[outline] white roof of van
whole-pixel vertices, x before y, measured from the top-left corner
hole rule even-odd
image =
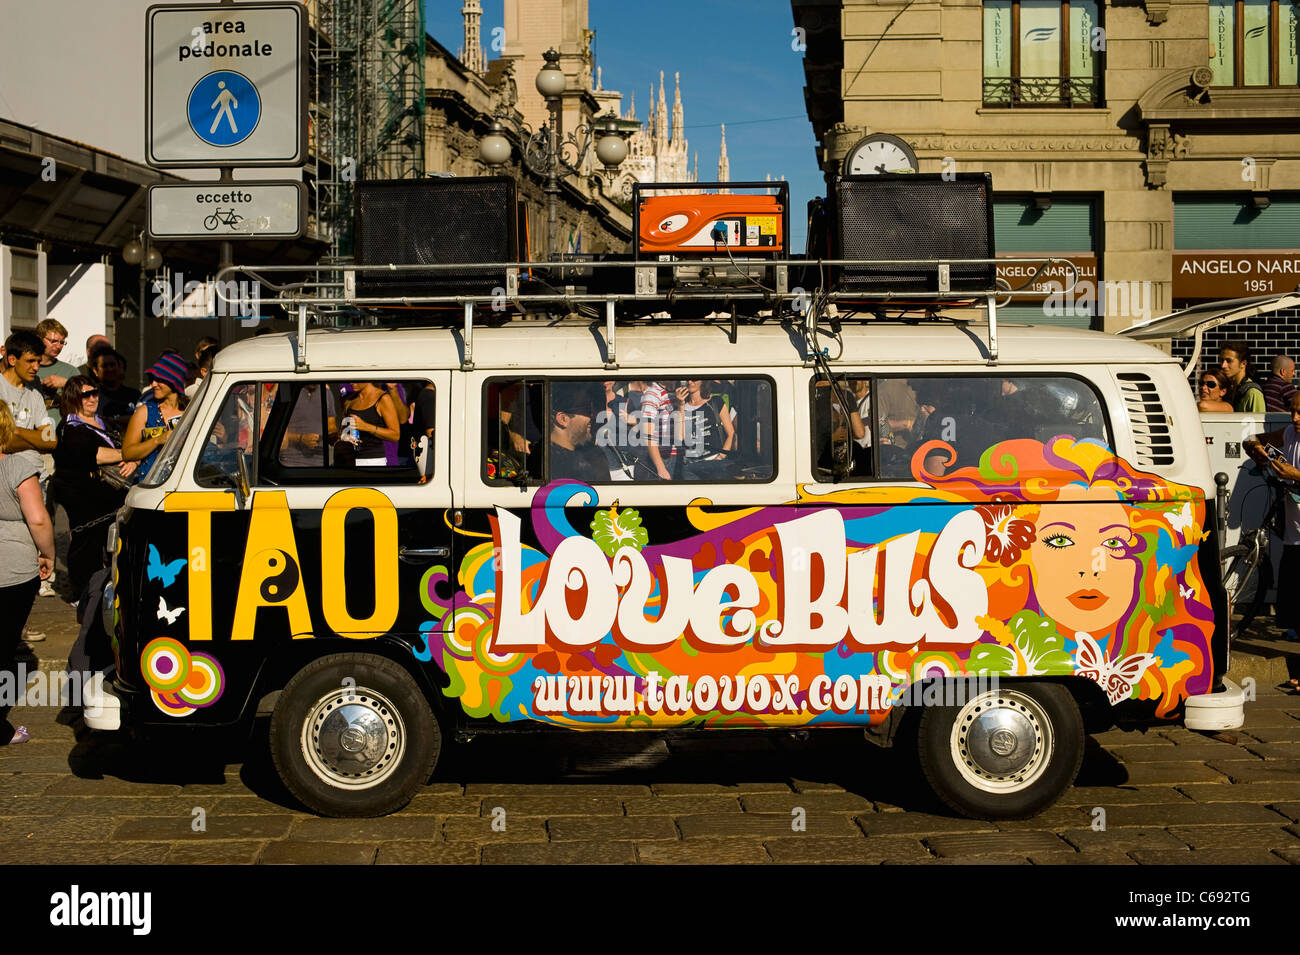
[[[803,350],[798,333],[776,324],[739,326],[736,345],[730,343],[726,324],[702,321],[698,324],[667,323],[620,326],[616,334],[616,360],[621,367],[766,367],[801,363]],[[820,338],[835,365],[862,364],[875,366],[929,364],[939,367],[988,364],[987,325],[931,321],[918,324],[871,321],[842,325],[842,352],[828,333]],[[379,369],[414,371],[461,366],[462,338],[460,328],[416,328],[319,329],[308,333],[307,359],[313,372]],[[475,327],[472,359],[479,370],[523,368],[601,371],[605,360],[604,326],[516,321],[500,327]],[[1087,363],[1175,363],[1175,359],[1148,345],[1108,334],[1053,326],[998,324],[999,364],[1061,367]],[[233,344],[217,353],[214,372],[271,374],[295,370],[296,335],[266,334]]]

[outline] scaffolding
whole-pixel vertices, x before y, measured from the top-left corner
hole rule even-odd
[[[313,132],[316,140],[318,233],[330,246],[323,264],[343,264],[353,260],[354,183],[359,179],[419,178],[424,175],[425,33],[421,0],[317,0],[311,52],[314,78]]]

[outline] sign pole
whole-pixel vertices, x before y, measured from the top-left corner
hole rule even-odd
[[[233,343],[235,335],[235,326],[230,307],[223,307],[220,300],[220,288],[214,298],[220,311],[219,317],[218,336],[220,347],[225,347]],[[233,243],[229,241],[222,241],[219,246],[219,257],[218,274],[223,270],[233,265]],[[233,167],[220,167],[220,182],[233,182]]]

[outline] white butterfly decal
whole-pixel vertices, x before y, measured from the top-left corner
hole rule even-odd
[[[160,596],[157,614],[157,619],[165,619],[169,625],[174,624],[181,614],[185,612],[186,607],[178,607],[174,609],[169,609],[165,603],[164,597]]]
[[[1076,632],[1077,650],[1075,660],[1075,673],[1095,681],[1105,690],[1111,705],[1130,699],[1135,684],[1156,659],[1153,654],[1136,654],[1111,662],[1090,635],[1084,632]]]
[[[1166,515],[1172,527],[1186,538],[1186,532],[1193,524],[1194,518],[1190,502],[1185,502],[1179,510]]]
[[[1196,591],[1194,587],[1186,587],[1180,584],[1179,587],[1181,596],[1185,599],[1192,599],[1195,595]]]

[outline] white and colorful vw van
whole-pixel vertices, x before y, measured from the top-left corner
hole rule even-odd
[[[1074,781],[1087,732],[1136,717],[1216,730],[1243,723],[1242,693],[1227,680],[1229,611],[1221,585],[1213,511],[1215,488],[1194,402],[1177,363],[1153,348],[1096,332],[1002,325],[995,362],[978,327],[949,321],[843,325],[830,363],[785,324],[641,323],[619,329],[616,368],[599,326],[580,320],[476,329],[472,365],[458,328],[326,330],[309,333],[310,371],[297,360],[291,336],[265,335],[224,349],[161,459],[131,495],[114,528],[111,627],[117,667],[102,685],[97,728],[247,735],[259,708],[272,708],[270,745],[286,785],[307,807],[327,815],[376,815],[400,809],[430,778],[446,740],[493,729],[686,732],[860,726],[873,741],[914,740],[929,783],[956,811],[989,818],[1033,815]]]

